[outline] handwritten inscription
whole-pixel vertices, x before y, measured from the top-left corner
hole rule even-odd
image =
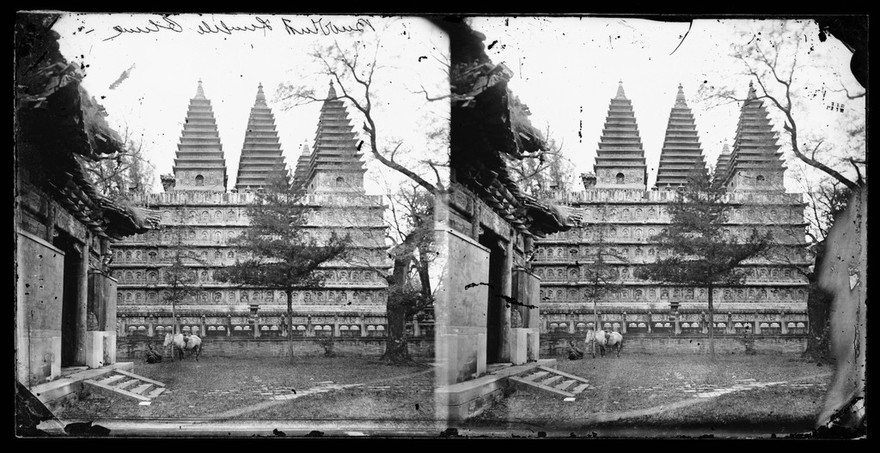
[[[272,30],[269,20],[259,17],[254,17],[255,22],[245,26],[227,25],[222,19],[219,24],[209,24],[205,21],[203,21],[199,24],[197,32],[200,34],[217,33],[230,34],[241,31],[250,32],[261,30],[265,33]]]
[[[311,19],[311,24],[304,27],[300,27],[294,26],[290,20],[286,18],[282,18],[285,29],[289,35],[321,34],[325,36],[333,34],[360,32],[364,32],[368,26],[370,30],[375,31],[369,20],[362,18],[358,19],[353,25],[337,25],[329,21],[325,22],[323,18],[315,19]]]
[[[139,34],[160,32],[166,30],[179,33],[183,31],[183,27],[169,17],[165,16],[160,20],[152,19],[148,21],[147,25],[143,27],[137,27],[129,28],[117,25],[112,28],[118,34],[104,39],[106,41],[114,39],[123,34]]]
[[[155,33],[166,31],[178,33],[186,31],[194,31],[200,35],[230,35],[241,32],[262,32],[264,36],[273,31],[269,18],[255,16],[249,20],[235,20],[228,18],[219,21],[207,20],[201,20],[197,25],[186,27],[178,22],[185,22],[181,17],[176,21],[167,15],[160,18],[150,19],[144,24],[135,26],[123,25],[116,25],[111,28],[116,33],[104,39],[106,41],[115,39],[122,35],[135,35]],[[307,21],[281,17],[283,28],[278,28],[293,36],[302,35],[325,36],[336,35],[346,33],[362,33],[376,30],[367,18],[358,18],[354,22],[344,23],[338,19],[330,20],[323,18],[311,18]]]

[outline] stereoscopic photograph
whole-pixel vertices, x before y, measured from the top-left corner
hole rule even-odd
[[[113,13],[21,10],[14,23],[15,438],[23,442],[42,438],[141,439],[511,439],[866,439],[867,163],[868,16],[572,14],[549,15],[208,13]]]

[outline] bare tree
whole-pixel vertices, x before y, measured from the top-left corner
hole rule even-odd
[[[143,142],[127,123],[122,131],[121,138],[126,150],[91,161],[81,159],[81,163],[86,172],[87,176],[99,193],[113,200],[127,200],[133,195],[138,194],[142,195],[149,192],[155,180],[155,167],[143,156]]]
[[[864,146],[853,146],[853,140],[858,141],[864,137],[864,116],[856,109],[846,109],[857,117],[850,124],[849,134],[852,140],[843,146],[833,147],[826,137],[817,136],[817,131],[804,131],[799,126],[797,118],[806,117],[808,112],[798,110],[798,97],[806,94],[806,87],[800,86],[798,75],[810,64],[798,59],[804,56],[802,46],[813,27],[811,22],[787,21],[756,34],[744,44],[733,44],[732,57],[743,63],[746,75],[756,84],[757,99],[766,99],[784,118],[783,128],[788,136],[791,150],[800,161],[825,173],[852,191],[864,184],[863,170],[866,163],[864,153],[858,153]],[[728,101],[744,102],[747,97],[735,94],[734,87],[710,87],[701,87],[701,95]],[[844,91],[849,100],[864,98],[865,90],[852,93],[838,80],[842,88],[830,91]],[[841,168],[834,168],[834,160],[854,168],[855,178],[845,176]],[[835,158],[827,155],[833,150],[846,156]],[[748,39],[749,33],[742,36]]]
[[[382,44],[378,33],[375,40],[365,39],[345,48],[336,40],[333,45],[315,49],[310,55],[320,65],[322,74],[329,77],[334,87],[335,96],[319,97],[312,87],[283,83],[277,90],[279,99],[290,103],[288,107],[329,100],[343,100],[355,109],[355,113],[362,121],[361,129],[365,137],[364,143],[370,156],[386,167],[404,176],[415,184],[395,195],[400,203],[392,203],[392,207],[403,209],[395,214],[397,238],[389,253],[394,262],[391,274],[384,274],[389,283],[387,312],[389,327],[385,358],[393,362],[410,361],[404,334],[406,317],[430,305],[432,300],[428,264],[433,254],[433,198],[445,191],[448,184],[448,118],[434,118],[424,127],[424,136],[431,149],[423,150],[417,154],[411,151],[415,145],[394,137],[395,133],[387,124],[380,124],[377,106],[380,102],[375,75],[387,67],[379,64],[378,57]],[[439,66],[438,71],[444,71],[449,66],[444,57],[434,57]],[[429,96],[426,88],[422,85],[427,104],[444,98]],[[413,98],[420,98],[423,93],[410,91]]]

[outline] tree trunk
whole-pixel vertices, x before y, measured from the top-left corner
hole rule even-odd
[[[294,351],[292,337],[293,339],[292,330],[292,293],[291,289],[286,291],[287,305],[287,335],[289,360],[292,365],[294,361]]]
[[[383,355],[382,359],[387,360],[393,363],[402,363],[412,361],[408,351],[408,343],[405,336],[405,324],[407,311],[404,306],[397,304],[389,304],[386,314],[388,324],[385,353]]]
[[[408,303],[405,289],[407,268],[410,261],[408,257],[399,257],[394,260],[394,265],[391,284],[389,288],[389,297],[386,307],[387,328],[386,333],[386,349],[381,359],[396,363],[403,363],[412,361],[408,351],[408,346],[405,334],[405,325],[408,312],[407,307]]]
[[[176,304],[173,300],[172,303],[172,312],[173,330],[173,334],[177,335],[178,331],[178,324],[176,314]]]
[[[714,319],[713,290],[713,285],[710,284],[708,287],[708,307],[709,321],[708,319],[709,327],[709,343],[710,359],[713,363],[715,361],[714,338]]]
[[[808,314],[808,331],[807,346],[802,356],[818,362],[827,363],[831,363],[830,350],[830,318],[829,313],[831,306],[832,298],[828,293],[819,287],[814,280],[814,276],[811,274],[807,306]]]

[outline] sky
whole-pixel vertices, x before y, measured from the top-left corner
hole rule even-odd
[[[745,97],[750,79],[743,74],[744,66],[729,56],[732,44],[749,39],[776,22],[748,20],[695,20],[690,31],[688,22],[666,22],[643,19],[584,17],[479,17],[470,19],[471,26],[486,36],[487,53],[494,63],[503,63],[515,72],[508,86],[529,108],[533,125],[544,131],[549,127],[551,137],[563,145],[563,155],[575,166],[575,174],[592,172],[596,151],[611,98],[615,96],[620,80],[633,106],[647,160],[649,186],[653,184],[669,117],[680,83],[693,114],[707,163],[713,167],[725,141],[732,145],[739,116],[740,104],[721,106],[697,96],[702,86],[731,86],[739,96]],[[843,94],[831,92],[843,83],[853,92],[863,92],[849,70],[851,52],[833,36],[824,42],[817,40],[818,29],[812,24],[815,31],[801,47],[798,62],[805,68],[797,74],[797,92],[804,101],[798,108],[798,126],[814,134],[842,142],[842,127],[849,117],[826,108],[831,101],[846,103],[848,108],[865,110],[864,100],[848,102]],[[782,129],[782,118],[774,108],[769,111],[791,170],[786,173],[787,191],[798,191],[800,187],[794,177],[802,164],[794,159]]]
[[[249,114],[261,82],[273,115],[288,168],[294,166],[304,143],[313,144],[321,103],[313,103],[292,107],[277,96],[276,89],[281,82],[313,88],[320,99],[327,95],[329,76],[320,74],[321,65],[308,55],[313,49],[338,43],[347,50],[359,43],[379,43],[377,58],[382,67],[377,69],[374,80],[376,118],[380,131],[380,146],[387,146],[394,139],[403,140],[413,158],[433,147],[425,135],[426,126],[449,117],[442,102],[426,105],[423,94],[415,93],[422,85],[432,91],[448,91],[448,78],[444,70],[439,70],[434,58],[449,54],[447,37],[422,18],[386,18],[374,16],[321,16],[249,14],[220,15],[210,14],[186,14],[169,16],[170,21],[157,14],[66,13],[52,28],[60,34],[60,50],[69,61],[84,67],[83,87],[108,111],[107,122],[122,135],[127,128],[143,145],[145,157],[155,168],[154,192],[162,191],[158,175],[170,174],[190,99],[195,97],[198,79],[202,81],[206,97],[211,101],[227,165],[228,189],[233,189]],[[381,165],[365,152],[368,171],[366,177],[367,193],[383,193],[389,185],[393,187],[401,177]],[[358,133],[363,122],[350,105],[349,114]]]
[[[439,97],[449,88],[444,60],[449,56],[446,36],[422,18],[410,17],[185,14],[171,16],[172,24],[158,14],[108,14],[68,14],[55,24],[64,56],[85,66],[84,87],[108,110],[108,122],[122,133],[128,127],[143,143],[146,156],[156,169],[155,191],[161,191],[158,175],[170,173],[187,108],[200,78],[214,110],[227,163],[228,189],[234,187],[247,121],[260,82],[264,87],[288,165],[293,167],[304,143],[313,143],[320,103],[292,107],[278,98],[275,89],[282,82],[314,87],[317,96],[325,96],[329,79],[308,53],[318,46],[332,45],[337,40],[343,48],[380,41],[375,84],[380,145],[387,149],[402,141],[402,160],[413,162],[427,156],[443,161],[444,146],[426,137],[431,130],[448,121],[448,102],[426,102],[422,88]],[[707,162],[713,167],[724,143],[732,144],[741,106],[732,102],[721,106],[697,96],[707,87],[728,86],[744,97],[748,87],[743,65],[729,56],[732,44],[751,39],[777,21],[747,20],[695,20],[692,24],[617,17],[520,17],[484,16],[468,19],[472,27],[486,35],[487,53],[495,63],[504,63],[515,72],[508,86],[530,109],[532,123],[563,146],[563,155],[574,165],[575,174],[591,172],[607,109],[620,81],[632,102],[648,164],[649,185],[653,184],[668,119],[680,83],[693,113]],[[842,84],[855,93],[862,90],[849,72],[850,51],[833,37],[819,43],[817,29],[800,47],[797,87],[799,126],[813,135],[825,138],[832,154],[846,141],[842,134],[854,111],[865,112],[864,99],[849,102],[842,93],[834,93]],[[366,155],[368,193],[388,193],[405,180]],[[796,178],[803,165],[792,157],[778,110],[769,109],[789,166],[785,185],[789,191],[800,191]],[[847,115],[826,108],[831,102],[846,104]],[[224,23],[227,28],[249,28],[253,31],[216,32]],[[317,22],[322,27],[318,33],[301,34]],[[362,121],[349,106],[356,132]],[[364,31],[341,31],[359,26]]]

